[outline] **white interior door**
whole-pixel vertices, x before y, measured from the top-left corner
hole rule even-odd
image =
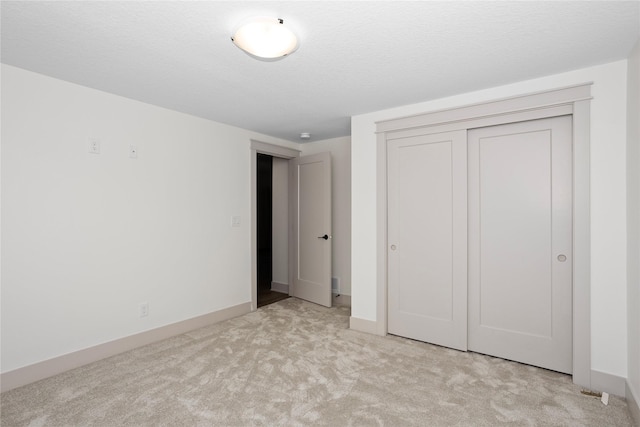
[[[331,267],[332,251],[331,228],[331,160],[330,153],[326,152],[290,159],[291,187],[290,197],[292,209],[291,215],[292,239],[290,246],[292,253],[291,274],[292,296],[316,303],[331,308]]]
[[[388,152],[388,331],[394,334],[458,349],[466,350],[467,324],[467,215],[466,193],[467,177],[466,130],[446,133],[419,136],[388,141]]]
[[[470,350],[567,373],[572,371],[572,126],[569,116],[471,130],[468,135],[469,165],[469,322],[468,346]]]

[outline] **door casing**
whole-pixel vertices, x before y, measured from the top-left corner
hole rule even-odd
[[[250,140],[251,175],[250,179],[251,191],[251,217],[250,221],[251,231],[251,311],[255,311],[257,307],[257,207],[256,199],[257,191],[257,183],[256,179],[257,171],[257,157],[258,153],[265,154],[275,157],[288,160],[300,158],[301,151],[255,140]],[[294,295],[293,288],[295,284],[293,275],[295,270],[291,267],[296,258],[292,248],[296,246],[295,238],[290,222],[289,227],[289,234],[288,238],[289,242],[289,267],[288,271],[289,295]],[[322,267],[329,270],[327,283],[328,299],[322,302],[314,301],[319,304],[331,306],[331,250]],[[326,233],[331,236],[331,184],[328,185],[328,212],[324,212],[329,216]],[[319,153],[311,156],[318,156],[324,158],[330,154],[326,153]],[[290,161],[289,181],[293,180],[293,175],[290,170],[292,166]],[[289,194],[290,209],[293,197]],[[291,219],[293,214],[290,210],[289,217],[289,222]],[[291,192],[291,181],[289,184],[289,193]],[[330,155],[328,160],[330,172]],[[331,241],[327,242],[331,246]]]
[[[590,146],[590,115],[591,83],[587,83],[548,91],[534,93],[455,108],[377,122],[377,283],[376,332],[381,335],[387,335],[387,248],[388,244],[387,233],[387,139],[415,136],[427,133],[435,133],[470,129],[566,115],[571,115],[573,119],[573,258],[573,382],[584,387],[591,387],[590,288],[590,170],[589,166]]]
[[[251,172],[251,217],[250,221],[251,231],[251,290],[252,294],[251,301],[251,311],[255,311],[257,308],[257,216],[257,209],[256,198],[257,190],[256,179],[257,153],[267,154],[272,156],[289,160],[300,156],[300,151],[255,140],[250,140]],[[291,283],[291,277],[288,282]]]

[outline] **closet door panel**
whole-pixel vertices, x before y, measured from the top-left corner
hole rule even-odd
[[[388,328],[390,333],[462,350],[466,349],[467,298],[466,265],[466,131],[459,131],[392,140],[388,142],[388,263],[389,267],[388,308]]]
[[[469,349],[475,351],[567,373],[572,372],[572,238],[571,119],[567,116],[477,129],[469,132]]]

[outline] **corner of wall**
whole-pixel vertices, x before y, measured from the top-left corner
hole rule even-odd
[[[350,323],[349,328],[356,331],[361,332],[377,335],[381,335],[379,332],[378,322],[366,319],[358,318],[359,317],[350,316]]]
[[[611,374],[594,370],[591,370],[591,384],[590,388],[593,390],[602,391],[618,396],[623,397],[625,396],[625,378]]]
[[[640,399],[636,393],[632,389],[629,381],[626,381],[625,396],[628,405],[629,411],[636,425],[640,427]]]

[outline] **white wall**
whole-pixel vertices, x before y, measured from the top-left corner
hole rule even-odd
[[[432,101],[352,117],[352,317],[376,321],[376,148],[375,121],[454,107],[593,81],[591,112],[591,208],[592,224],[591,231],[592,253],[591,265],[592,369],[626,378],[627,367],[626,240],[626,84],[627,60],[607,64]]]
[[[251,301],[250,206],[250,138],[296,148],[296,144],[149,105],[7,66],[2,64],[1,86],[2,94],[2,206],[1,371],[4,372],[129,335]],[[87,137],[100,138],[101,155],[89,154]],[[149,305],[149,317],[138,317],[138,305],[145,300]],[[128,145],[137,144],[138,159],[128,158]],[[231,228],[231,216],[240,215],[243,224],[237,228]]]
[[[275,157],[273,158],[272,179],[272,282],[283,284],[289,285],[288,274],[288,188],[288,160]]]
[[[628,63],[628,85],[627,100],[628,104],[627,167],[627,202],[628,238],[627,242],[628,254],[627,266],[628,270],[627,280],[628,292],[628,383],[637,404],[640,404],[640,39],[636,44],[630,56]]]
[[[351,169],[351,141],[349,137],[342,137],[309,143],[301,144],[302,156],[327,151],[331,152],[332,164],[332,246],[332,277],[340,278],[340,295],[351,295]]]

